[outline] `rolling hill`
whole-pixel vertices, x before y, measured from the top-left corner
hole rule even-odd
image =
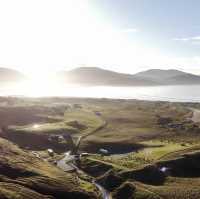
[[[168,70],[153,69],[145,71],[135,74],[135,76],[140,78],[144,78],[157,82],[161,84],[168,85],[183,85],[200,84],[200,76],[188,73],[183,72],[178,70],[172,70],[174,69]]]
[[[156,69],[152,69],[144,71],[134,74],[129,74],[121,73],[103,69],[96,67],[81,67],[68,71],[60,71],[56,73],[57,81],[66,84],[73,84],[89,86],[148,86],[171,85],[196,85],[200,84],[200,76],[173,69],[167,70]],[[2,86],[8,83],[17,83],[27,79],[27,77],[22,73],[16,70],[5,68],[0,68],[0,82]]]
[[[95,85],[116,86],[150,86],[157,85],[157,83],[152,80],[149,80],[145,78],[139,77],[129,74],[127,74],[119,73],[95,67],[81,67],[70,71],[61,71],[56,75],[60,78],[59,79],[66,83],[72,83],[91,86]]]
[[[60,71],[57,75],[60,80],[65,83],[79,84],[84,85],[92,86],[96,85],[109,86],[148,86],[169,85],[185,85],[200,84],[200,76],[173,69],[167,70],[153,69],[141,72],[134,74],[129,74],[119,73],[95,67],[81,67],[68,71]]]
[[[172,69],[170,70],[153,69],[151,69],[149,70],[143,71],[135,74],[135,76],[139,77],[144,78],[160,81],[162,81],[164,79],[172,78],[178,76],[184,75],[185,73],[181,71]]]
[[[0,180],[1,178],[0,187],[0,198],[3,199],[62,199],[67,198],[72,199],[88,199],[97,198],[96,194],[87,192],[80,184],[77,180],[76,176],[71,173],[66,173],[58,168],[39,157],[37,157],[32,153],[21,149],[16,145],[0,137]]]
[[[26,79],[25,75],[18,71],[13,69],[5,68],[0,68],[0,83],[7,83],[18,82],[22,81]]]

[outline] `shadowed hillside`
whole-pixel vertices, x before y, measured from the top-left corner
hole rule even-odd
[[[40,158],[41,157],[36,157],[32,154],[24,151],[20,149],[15,145],[10,142],[5,140],[1,138],[0,141],[0,199],[13,199],[17,198],[24,199],[38,199],[51,198],[62,199],[67,198],[76,199],[83,199],[96,198],[95,194],[90,194],[83,190],[80,185],[79,182],[74,174],[66,173]]]

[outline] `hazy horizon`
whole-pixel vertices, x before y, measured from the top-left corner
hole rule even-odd
[[[199,92],[200,88],[200,0],[0,0],[0,199],[136,199],[200,199],[200,96]]]
[[[198,20],[200,16],[198,9],[200,5],[198,0],[186,1],[177,0],[168,2],[164,2],[160,0],[155,0],[154,3],[146,0],[107,1],[91,0],[82,1],[78,0],[57,1],[53,0],[39,0],[33,1],[21,0],[17,1],[11,0],[6,1],[0,1],[0,25],[1,29],[0,36],[0,66],[7,67],[19,70],[37,77],[39,72],[44,76],[47,71],[52,73],[58,70],[68,70],[82,66],[95,66],[114,71],[133,74],[145,70],[153,68],[168,69],[176,69],[196,74],[200,74],[200,57],[198,52],[200,47],[199,43],[200,39],[200,26]]]
[[[89,66],[83,65],[85,66],[76,66],[68,68],[67,67],[62,69],[56,69],[50,72],[47,69],[46,73],[47,72],[46,76],[51,75],[57,73],[55,72],[65,71],[67,72],[75,70],[81,68],[88,68],[86,69],[92,68],[90,69],[95,68],[110,71],[123,74],[127,74],[134,75],[139,73],[142,72],[153,70],[161,70],[165,71],[176,70],[184,72],[189,73],[196,75],[200,75],[200,73],[189,72],[182,69],[172,68],[163,69],[158,67],[145,69],[137,71],[132,73],[124,71],[120,72],[120,70],[110,69],[102,66]],[[5,69],[10,69],[15,70],[22,73],[22,74],[26,75],[26,76],[31,78],[31,73],[23,70],[19,68],[17,68],[13,66],[1,66],[0,64],[0,68]],[[38,72],[40,71],[38,68]]]

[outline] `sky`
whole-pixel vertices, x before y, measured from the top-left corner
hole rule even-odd
[[[58,70],[68,70],[82,66],[94,66],[125,73],[134,73],[152,68],[169,69],[177,69],[197,74],[200,74],[200,11],[200,0],[16,0],[0,0],[0,66],[13,68],[37,77],[38,73],[41,74],[52,73]]]

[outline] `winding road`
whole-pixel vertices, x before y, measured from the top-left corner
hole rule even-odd
[[[190,152],[199,151],[200,149],[200,145],[198,144],[191,146],[184,149],[177,150],[172,152],[167,153],[160,157],[158,160],[162,160],[165,159],[166,161],[167,157],[169,159],[173,157],[173,155],[178,155]],[[192,112],[192,117],[188,118],[189,119],[193,121],[195,123],[200,123],[200,109],[192,108],[193,107],[189,108]]]
[[[107,124],[107,121],[105,120],[101,117],[102,121],[103,121],[102,124],[90,132],[84,135],[79,136],[76,143],[75,150],[74,149],[71,151],[66,152],[64,158],[60,159],[62,160],[57,161],[57,167],[58,167],[64,171],[67,172],[75,171],[80,172],[84,172],[78,168],[77,167],[74,163],[75,161],[75,155],[71,155],[75,153],[76,153],[79,147],[82,140],[87,137],[93,134],[98,132],[98,131],[103,129]],[[112,199],[112,197],[110,193],[103,187],[99,184],[93,180],[92,182],[98,189],[102,194],[102,198],[105,199]]]
[[[68,153],[65,153],[65,157],[59,161],[57,162],[57,166],[63,170],[63,171],[68,172],[73,170],[77,170],[81,172],[84,172],[78,168],[74,165],[73,164],[74,156],[70,155],[70,152],[66,152]],[[112,199],[112,197],[110,193],[103,187],[99,184],[97,183],[93,180],[92,182],[99,190],[102,194],[102,198],[105,199]],[[104,120],[102,125],[98,127],[89,133],[84,135],[83,136],[78,138],[78,145],[79,145],[82,139],[86,138],[86,137],[95,133],[104,128],[107,124],[108,123]],[[199,109],[191,108],[189,109],[193,111],[193,114],[191,118],[190,119],[194,122],[196,123],[200,123],[200,111]],[[168,153],[170,154],[166,154],[165,156],[171,155],[173,153]],[[181,150],[179,151],[175,151],[178,152],[183,151],[185,150]],[[189,149],[184,149],[187,150]]]

